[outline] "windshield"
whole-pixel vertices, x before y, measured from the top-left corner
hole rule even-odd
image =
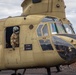
[[[64,27],[63,26],[61,22],[59,21],[57,21],[56,24],[58,32],[58,33],[62,33],[60,34],[65,33]]]
[[[65,24],[64,25],[65,29],[67,33],[72,34],[74,34],[74,31],[71,25]]]
[[[62,34],[65,33],[65,30],[61,22],[59,21],[55,21],[55,23],[51,23],[50,26],[50,27],[52,34],[57,34],[58,33]]]
[[[55,23],[51,23],[50,26],[50,27],[52,34],[57,34],[57,30],[56,25]]]
[[[50,17],[49,16],[45,17],[43,20],[42,18],[42,22],[50,22],[50,29],[52,33],[53,34],[57,34],[58,33],[62,34],[65,33],[65,29],[64,26],[63,26],[61,21],[58,21],[60,20],[54,17]]]

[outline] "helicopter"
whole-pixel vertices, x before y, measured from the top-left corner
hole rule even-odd
[[[23,9],[23,11],[22,15],[31,15],[29,14],[34,15],[35,14],[36,15],[40,15],[38,14],[45,15],[52,16],[50,15],[58,17],[61,23],[62,24],[58,23],[51,23],[51,30],[52,34],[57,36],[66,41],[70,43],[75,47],[76,47],[76,39],[75,41],[76,37],[76,36],[73,28],[71,23],[70,22],[66,17],[65,10],[66,6],[64,2],[64,0],[39,0],[38,3],[34,0],[32,4],[32,1],[30,0],[28,1],[24,0],[22,4],[21,5]]]
[[[71,23],[70,22],[66,17],[65,10],[66,6],[64,2],[64,0],[47,0],[49,1],[43,0],[39,0],[39,3],[37,3],[34,1],[33,0],[34,4],[32,4],[31,0],[28,1],[24,0],[24,1],[21,5],[23,9],[23,11],[22,15],[27,15],[32,14],[30,15],[39,14],[51,16],[52,15],[53,16],[57,16],[59,19],[60,17],[60,19],[62,23],[61,27],[59,24],[58,26],[59,28],[59,25],[61,30],[60,31],[58,27],[57,29],[57,25],[55,29],[55,27],[52,29],[56,30],[51,33],[55,34],[58,34],[59,37],[74,45],[75,48],[76,46],[76,39],[75,41],[76,37],[76,36],[73,28]],[[67,40],[68,39],[70,40]]]
[[[55,25],[53,29],[56,30],[51,33],[54,34],[55,34],[64,40],[72,44],[72,46],[73,44],[75,48],[76,46],[76,42],[75,38],[76,40],[76,35],[73,28],[71,23],[70,22],[66,17],[65,10],[66,6],[64,2],[64,0],[39,0],[38,3],[34,0],[33,3],[34,3],[33,5],[31,0],[28,1],[24,0],[24,1],[21,5],[23,9],[23,11],[22,15],[27,15],[31,14],[32,15],[36,14],[39,15],[37,14],[52,16],[50,15],[55,16],[56,16],[61,19],[59,19],[62,23],[61,27],[60,24],[58,24],[55,28]],[[60,26],[60,30],[59,27],[59,25]],[[58,29],[57,27],[58,25]],[[70,40],[67,40],[68,39]]]
[[[57,23],[61,24],[61,22],[58,17],[54,16],[38,14],[29,14],[29,12],[34,12],[32,11],[27,11],[28,15],[24,15],[24,13],[23,12],[21,16],[14,17],[10,17],[3,19],[0,20],[0,36],[1,34],[0,39],[0,70],[15,70],[15,73],[14,73],[10,75],[21,75],[20,73],[17,74],[17,70],[20,69],[24,69],[23,74],[21,74],[24,75],[27,68],[36,68],[45,67],[47,70],[48,75],[51,75],[50,67],[54,67],[58,65],[67,64],[69,62],[71,62],[76,59],[76,48],[70,43],[66,41],[55,35],[53,35],[50,28],[52,23],[56,23],[57,25]],[[14,27],[18,27],[19,29],[19,45],[14,47],[16,48],[14,49],[13,50],[10,40],[10,38],[13,33],[13,29]],[[41,0],[24,0],[24,3],[23,1],[22,6],[27,7],[28,7],[28,3],[29,4],[33,6],[34,7],[33,5],[39,4],[40,3],[41,6],[42,4],[40,2],[41,2],[46,6],[47,1]]]

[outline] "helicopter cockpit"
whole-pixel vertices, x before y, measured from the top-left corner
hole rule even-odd
[[[64,59],[69,61],[75,58],[76,52],[75,48],[70,44],[67,42],[56,36],[53,36],[52,39],[56,49],[61,57],[64,58]],[[72,56],[73,54],[73,58]]]
[[[75,58],[76,57],[75,54],[76,56],[76,51],[74,47],[69,43],[55,35],[52,34],[58,34],[58,33],[62,34],[66,33],[65,27],[62,25],[61,21],[54,17],[44,17],[46,18],[42,19],[42,22],[38,25],[37,32],[37,36],[40,37],[39,42],[43,51],[51,50],[55,50],[54,49],[51,43],[53,43],[55,48],[61,57],[66,60],[70,60],[69,61]],[[52,36],[52,40],[48,37]]]

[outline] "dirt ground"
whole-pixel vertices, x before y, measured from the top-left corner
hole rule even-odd
[[[76,75],[76,63],[69,66],[70,67],[66,66],[61,66],[61,68],[62,72],[57,73],[56,70],[56,68],[55,67],[51,68],[52,75]],[[38,69],[27,69],[25,75],[47,75],[47,72],[45,68],[42,68]],[[9,70],[7,71],[2,71],[1,70],[0,75],[12,75],[10,74],[14,73],[14,71]],[[24,71],[22,70],[18,70],[18,73],[22,73]]]

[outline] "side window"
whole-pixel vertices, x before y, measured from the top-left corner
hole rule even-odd
[[[42,24],[38,26],[37,30],[37,34],[38,36],[42,36],[41,29],[43,25],[44,24]]]
[[[5,30],[5,35],[6,33],[5,37],[6,43],[5,44],[5,48],[12,48],[12,44],[13,46],[15,43],[15,47],[19,47],[19,37],[20,27],[18,26],[14,26],[10,27],[7,27]]]
[[[73,34],[75,34],[74,30],[72,26],[73,25],[68,25],[71,27]]]
[[[46,24],[45,24],[42,30],[43,34],[43,36],[48,36],[48,28]]]
[[[45,24],[42,24],[38,26],[37,31],[37,35],[40,36],[48,36],[48,29],[47,24],[43,25]]]
[[[71,34],[75,33],[74,32],[70,25],[66,24],[64,24],[64,26],[66,30],[67,33]]]
[[[39,40],[41,47],[43,51],[49,50],[53,50],[53,48],[51,44],[49,39],[45,40],[46,41],[42,40]]]

